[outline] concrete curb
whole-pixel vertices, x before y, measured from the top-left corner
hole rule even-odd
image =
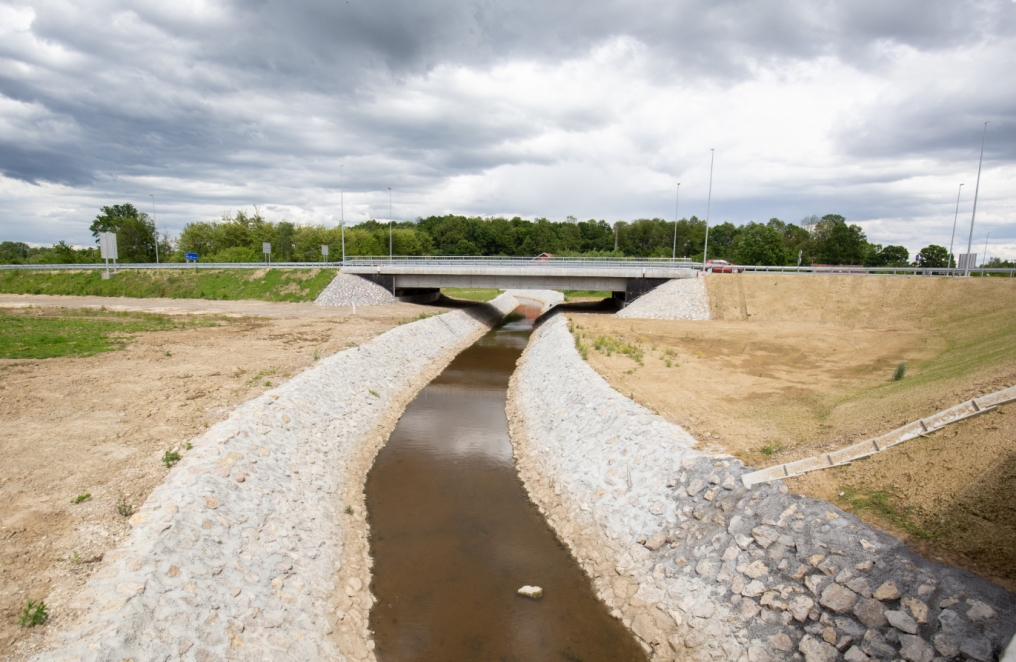
[[[109,552],[71,608],[81,615],[72,629],[62,633],[63,647],[37,656],[35,660],[72,660],[373,659],[373,643],[366,625],[372,597],[363,490],[367,471],[408,401],[456,355],[517,305],[513,297],[505,294],[486,305],[450,312],[390,330],[366,344],[335,354],[270,392],[238,407],[230,417],[193,440],[193,447],[131,519],[134,527],[121,547]]]
[[[653,659],[766,661],[784,659],[864,661],[875,657],[930,662],[937,656],[995,660],[1016,631],[1016,595],[971,573],[930,562],[910,552],[900,540],[876,530],[828,503],[792,494],[779,480],[747,489],[738,479],[749,470],[733,458],[700,453],[690,435],[616,392],[579,357],[564,318],[558,316],[540,327],[534,334],[511,383],[507,410],[519,472],[531,497],[590,576],[598,595],[644,644]]]
[[[813,471],[843,465],[886,450],[904,442],[936,431],[950,424],[980,415],[994,409],[1000,405],[1016,401],[1016,385],[990,394],[969,400],[896,429],[879,437],[866,440],[836,451],[775,466],[743,475],[742,480],[745,486],[749,488],[758,483],[801,475]]]

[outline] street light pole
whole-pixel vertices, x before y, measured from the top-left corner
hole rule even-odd
[[[676,259],[676,250],[677,230],[679,215],[679,199],[680,181],[677,184],[677,192],[675,208],[675,223],[673,245],[673,254],[672,259]]]
[[[947,260],[947,267],[952,268],[951,262],[953,259],[953,248],[956,228],[958,217],[958,208],[963,184],[962,182],[959,186],[957,197],[955,214],[954,215],[954,222],[950,244],[949,253]]]
[[[343,175],[343,171],[344,165],[340,165],[340,216],[341,238],[341,244],[342,260],[343,266],[345,259],[344,230],[344,198]]]
[[[988,232],[986,236],[984,252],[982,258],[982,269],[985,268],[987,261],[987,254],[988,240],[990,237],[990,232]]]
[[[390,196],[389,215],[390,242],[390,262],[393,258],[393,251],[392,228],[392,191],[391,187],[388,187],[389,192]]]
[[[971,267],[970,262],[970,252],[972,248],[972,238],[974,227],[979,190],[979,183],[983,161],[983,153],[987,126],[990,122],[985,122],[982,134],[982,141],[975,192],[970,229],[968,239],[967,262],[964,276],[969,276]]]
[[[155,230],[155,243],[156,263],[159,264],[159,259],[158,242],[159,244],[157,227],[156,210],[154,196],[154,194],[150,194],[150,197],[152,197],[153,207],[153,227]]]
[[[707,202],[707,208],[706,229],[703,262],[703,272],[705,269],[705,264],[707,259],[709,224],[711,207],[711,193],[713,174],[713,169],[715,149],[711,148],[711,154],[710,175]]]

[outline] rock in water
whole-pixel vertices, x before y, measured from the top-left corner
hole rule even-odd
[[[543,588],[536,586],[532,586],[526,585],[517,590],[517,594],[534,599],[540,599],[543,594]]]

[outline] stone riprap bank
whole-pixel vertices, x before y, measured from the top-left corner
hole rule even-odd
[[[232,659],[315,660],[374,659],[368,629],[370,562],[362,491],[367,471],[408,401],[456,355],[517,305],[513,297],[504,294],[487,305],[446,313],[390,330],[366,344],[333,355],[274,390],[237,408],[232,415],[193,441],[193,447],[131,519],[134,527],[123,546],[109,553],[73,607],[82,612],[78,624],[63,635],[64,645],[37,660],[209,660]]]
[[[738,477],[748,470],[734,458],[695,451],[692,436],[616,392],[579,357],[564,316],[556,316],[535,332],[512,380],[508,412],[517,462],[528,492],[592,578],[599,595],[658,659],[766,661],[785,659],[864,661],[869,658],[929,662],[936,658],[996,659],[1016,630],[1016,595],[972,574],[929,562],[909,552],[898,539],[873,529],[828,503],[792,494],[779,481],[745,490]]]

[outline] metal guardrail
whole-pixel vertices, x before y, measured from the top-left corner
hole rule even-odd
[[[580,270],[584,268],[609,269],[630,269],[634,267],[658,268],[668,267],[703,270],[703,264],[686,258],[552,257],[548,258],[464,256],[352,256],[343,261],[328,262],[228,263],[118,263],[116,270],[181,269],[301,269],[318,268],[424,266],[437,267],[554,267]],[[833,266],[787,266],[723,265],[724,272],[728,269],[741,273],[768,273],[814,275],[920,276],[956,277],[964,275],[964,270],[953,268]],[[0,270],[104,270],[108,267],[102,263],[84,264],[30,264],[0,265]],[[978,268],[969,272],[981,276],[995,276],[1016,277],[1016,268]],[[705,271],[711,271],[710,265],[705,265]],[[720,267],[715,265],[715,271],[719,273]]]

